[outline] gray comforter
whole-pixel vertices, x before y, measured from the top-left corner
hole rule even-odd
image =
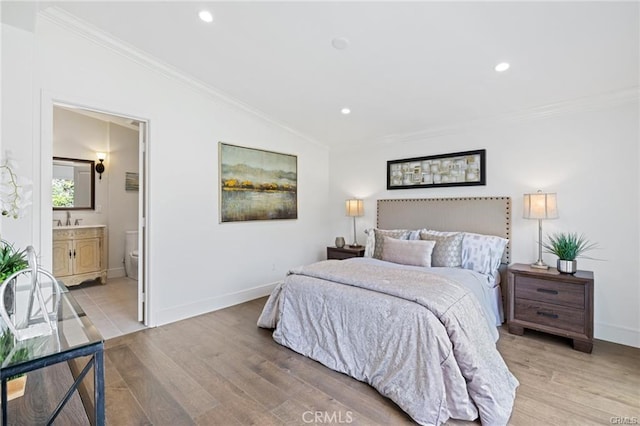
[[[329,260],[302,267],[291,271],[284,282],[273,291],[258,321],[258,327],[275,328],[273,335],[276,342],[318,361],[332,369],[368,383],[397,404],[417,422],[424,425],[440,425],[450,418],[473,420],[479,416],[483,425],[504,425],[509,421],[518,382],[508,369],[495,346],[496,330],[489,325],[475,296],[454,281],[428,272],[388,268],[355,262]]]

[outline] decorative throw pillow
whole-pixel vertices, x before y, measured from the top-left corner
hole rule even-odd
[[[383,237],[385,236],[396,239],[405,240],[408,238],[410,231],[405,229],[391,230],[382,230],[374,228],[373,229],[375,237],[374,236],[375,242],[374,251],[372,257],[378,259],[382,259],[382,253],[383,249],[384,241]]]
[[[373,257],[373,255],[375,247],[375,237],[374,228],[369,228],[364,231],[367,236],[367,237],[365,245],[364,257]]]
[[[421,240],[434,241],[435,245],[432,255],[431,265],[435,267],[461,267],[462,263],[462,243],[464,235],[463,233],[455,233],[448,235],[441,235],[435,234],[429,231],[424,231],[420,233]]]
[[[386,236],[381,237],[384,241],[381,260],[407,265],[429,267],[431,266],[431,258],[433,249],[436,243],[434,241],[412,240],[402,240],[393,238]]]
[[[501,237],[470,233],[464,233],[462,244],[462,268],[469,269],[489,276],[491,283],[495,283],[504,250],[509,240]]]

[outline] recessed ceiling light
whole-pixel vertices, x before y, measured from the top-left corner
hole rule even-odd
[[[199,16],[202,21],[209,23],[213,22],[213,15],[210,11],[206,10],[203,10],[199,12]]]
[[[335,49],[339,50],[343,50],[347,48],[349,44],[349,40],[347,38],[341,37],[337,37],[332,40],[332,45]]]
[[[345,107],[341,109],[341,113],[345,115],[347,115],[351,113],[351,112],[350,108]]]
[[[504,62],[497,64],[495,67],[495,71],[499,72],[503,72],[509,69],[510,68],[510,64],[506,62]]]

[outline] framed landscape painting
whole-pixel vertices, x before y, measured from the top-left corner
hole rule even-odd
[[[387,161],[387,190],[397,189],[440,187],[486,185],[486,150],[480,150],[459,152],[398,160]]]
[[[264,220],[297,219],[297,157],[293,155],[233,145],[219,142],[220,214],[220,223],[229,222]]]

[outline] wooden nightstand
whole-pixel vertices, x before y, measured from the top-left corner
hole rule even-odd
[[[332,247],[327,247],[327,259],[337,259],[339,260],[356,257],[364,257],[364,250],[365,252],[364,246],[357,248],[351,248],[347,246],[342,247],[344,248]]]
[[[578,271],[572,275],[559,273],[554,267],[547,270],[536,269],[524,264],[513,264],[508,269],[507,308],[507,320],[509,332],[513,334],[522,335],[525,328],[531,329],[569,338],[573,340],[573,348],[583,352],[591,353],[593,344],[593,292],[594,282],[593,273],[589,271]]]

